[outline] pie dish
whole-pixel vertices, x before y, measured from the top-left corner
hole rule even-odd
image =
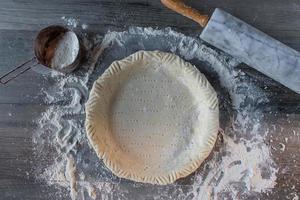
[[[163,185],[171,183],[194,172],[209,155],[215,143],[219,127],[219,111],[217,94],[203,74],[194,66],[174,54],[155,51],[140,51],[122,60],[113,62],[109,68],[103,73],[93,85],[88,102],[86,104],[86,128],[88,139],[98,156],[111,171],[117,176],[139,182]]]

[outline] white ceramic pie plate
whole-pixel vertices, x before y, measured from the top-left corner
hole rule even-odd
[[[114,62],[93,85],[86,107],[86,129],[89,140],[99,157],[112,172],[117,176],[135,181],[162,185],[171,183],[179,178],[184,177],[195,171],[210,153],[215,143],[219,126],[219,118],[218,101],[216,93],[205,77],[195,67],[172,54],[155,51],[151,52],[140,51],[120,61]]]

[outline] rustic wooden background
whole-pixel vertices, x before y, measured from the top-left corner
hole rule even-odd
[[[34,0],[0,0],[0,74],[4,74],[15,65],[33,56],[32,47],[33,40],[38,30],[48,25],[55,24],[62,24],[61,16],[72,17],[78,19],[80,23],[85,23],[89,25],[87,32],[103,34],[108,30],[124,30],[130,26],[159,27],[170,27],[189,35],[196,36],[202,30],[197,24],[163,7],[159,0]],[[37,118],[45,107],[42,101],[41,87],[47,87],[47,83],[44,78],[30,71],[7,85],[0,85],[0,199],[60,199],[53,196],[56,189],[34,181],[34,174],[30,174],[33,164],[32,135],[35,125],[33,120]],[[272,149],[273,156],[280,169],[278,176],[278,186],[264,199],[294,199],[291,191],[300,194],[300,96],[279,85],[260,74],[249,70],[249,75],[256,77],[259,84],[266,87],[271,100],[266,106],[265,113],[270,120],[270,124],[279,124],[283,127],[281,131],[271,131],[269,142]],[[186,3],[207,13],[212,13],[215,7],[220,7],[297,50],[300,51],[300,0],[245,0],[241,1],[229,0],[216,0],[212,1],[196,0],[190,0]],[[275,108],[280,112],[274,113],[269,113],[267,108]],[[286,145],[286,151],[280,151],[280,142]]]

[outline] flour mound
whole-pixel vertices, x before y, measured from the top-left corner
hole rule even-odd
[[[51,63],[51,67],[57,69],[61,69],[66,67],[72,64],[76,59],[78,55],[79,51],[79,41],[75,33],[71,31],[67,32],[66,32],[59,42],[57,47],[55,50],[54,56],[52,59]]]

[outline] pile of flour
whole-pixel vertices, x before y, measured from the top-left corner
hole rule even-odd
[[[78,38],[77,37],[75,33],[71,31],[69,31],[64,34],[64,35],[60,40],[58,43],[57,47],[56,47],[54,55],[51,61],[51,66],[52,68],[60,70],[67,67],[75,61],[78,55],[80,47]]]
[[[261,193],[271,190],[276,184],[276,178],[277,168],[270,154],[270,150],[265,141],[268,131],[265,125],[263,112],[259,108],[269,100],[262,90],[254,84],[256,82],[237,68],[238,62],[233,58],[217,51],[207,46],[199,39],[187,36],[169,29],[157,30],[150,28],[132,28],[127,31],[121,32],[109,32],[104,37],[92,59],[94,62],[99,56],[99,62],[94,69],[93,65],[87,66],[87,70],[81,70],[72,75],[64,76],[54,71],[50,78],[54,83],[52,87],[44,90],[45,96],[45,102],[49,105],[38,121],[39,127],[34,137],[36,157],[36,169],[37,179],[55,186],[60,190],[57,195],[66,196],[65,189],[69,189],[72,199],[192,199],[196,200],[203,199],[240,199],[244,197],[256,197]],[[127,181],[114,176],[97,157],[87,140],[84,125],[85,116],[84,105],[88,97],[92,84],[114,60],[121,59],[139,50],[159,50],[174,53],[195,65],[208,79],[218,93],[220,101],[220,117],[223,133],[209,159],[194,175],[167,186],[158,186]]]

